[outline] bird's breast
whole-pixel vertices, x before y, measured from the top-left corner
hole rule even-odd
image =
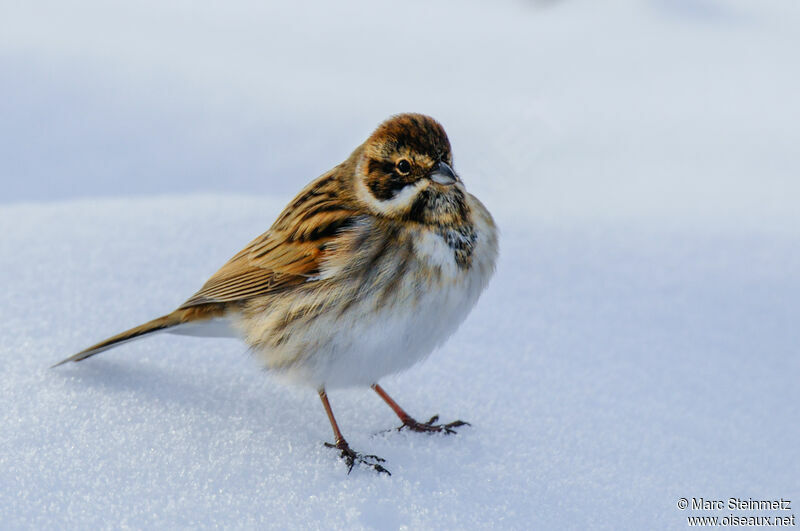
[[[279,295],[251,316],[247,325],[249,341],[268,366],[293,380],[311,385],[330,387],[371,384],[385,376],[408,368],[425,357],[452,334],[464,320],[477,301],[493,273],[497,254],[497,239],[495,227],[487,211],[477,202],[471,226],[443,230],[413,227],[384,235],[368,225],[369,237],[355,239],[361,245],[344,248],[348,252],[340,254],[341,263],[331,262],[331,273],[295,292]]]

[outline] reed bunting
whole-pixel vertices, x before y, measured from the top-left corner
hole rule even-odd
[[[463,421],[437,425],[437,416],[426,422],[416,422],[377,383],[382,377],[407,369],[428,355],[454,332],[475,304],[493,273],[498,252],[497,230],[489,212],[478,199],[468,193],[453,167],[450,143],[442,126],[429,116],[405,113],[386,120],[343,162],[309,184],[289,204],[268,231],[251,242],[220,269],[197,292],[173,312],[102,341],[58,363],[77,362],[121,344],[157,332],[207,336],[233,336],[242,338],[270,371],[289,380],[314,387],[318,392],[333,429],[336,447],[351,471],[356,461],[388,473],[378,457],[354,452],[341,434],[326,396],[325,388],[368,385],[397,413],[404,428],[416,431],[452,433]]]

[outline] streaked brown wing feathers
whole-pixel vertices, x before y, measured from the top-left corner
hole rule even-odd
[[[254,293],[270,290],[276,283],[277,275],[270,271],[258,268],[242,269],[237,270],[229,267],[225,272],[221,270],[210,279],[201,290],[184,303],[180,308],[185,308],[201,304],[225,302],[231,302],[243,299]]]
[[[285,289],[289,289],[313,280],[319,273],[321,263],[327,251],[326,244],[352,225],[356,215],[353,208],[345,203],[337,193],[336,180],[327,175],[320,178],[300,193],[269,230],[254,240],[213,275],[200,290],[180,307],[184,308],[211,303],[226,303],[246,300]]]

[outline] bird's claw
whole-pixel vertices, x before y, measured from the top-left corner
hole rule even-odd
[[[409,418],[403,420],[403,424],[397,428],[397,431],[401,431],[404,429],[408,429],[416,432],[427,433],[435,433],[442,432],[446,434],[457,434],[456,428],[463,426],[471,426],[471,424],[467,422],[459,420],[454,421],[447,424],[434,424],[439,420],[439,415],[435,415],[425,423],[421,423],[409,417]]]
[[[340,450],[340,456],[345,462],[348,467],[348,476],[357,462],[372,468],[379,473],[385,473],[391,476],[391,472],[380,464],[385,462],[385,459],[379,457],[371,454],[361,454],[352,450],[349,446],[346,441],[342,441],[336,444],[324,443],[326,447]]]

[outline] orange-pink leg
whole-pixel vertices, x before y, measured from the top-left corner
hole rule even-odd
[[[381,386],[376,383],[372,385],[372,389],[388,404],[397,415],[403,423],[398,429],[398,431],[407,428],[413,431],[430,433],[441,432],[448,434],[456,434],[455,428],[462,426],[471,425],[467,422],[459,420],[446,424],[435,424],[438,420],[438,415],[434,415],[428,422],[424,423],[418,422],[409,415],[389,396]]]
[[[392,475],[389,471],[380,464],[386,460],[374,455],[370,455],[360,454],[352,450],[342,435],[332,411],[327,395],[323,387],[319,391],[319,395],[330,422],[334,434],[335,444],[325,443],[325,447],[335,448],[341,451],[340,457],[345,460],[348,467],[348,474],[351,472],[356,462],[364,464],[373,468],[378,472],[383,472]]]

